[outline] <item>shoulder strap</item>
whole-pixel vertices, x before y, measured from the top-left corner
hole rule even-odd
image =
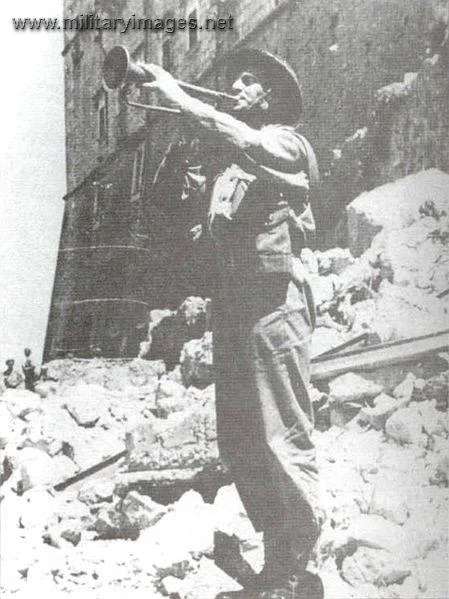
[[[309,183],[311,190],[315,189],[318,186],[320,178],[318,165],[315,153],[311,145],[308,140],[296,131],[295,132],[302,144],[307,158]]]

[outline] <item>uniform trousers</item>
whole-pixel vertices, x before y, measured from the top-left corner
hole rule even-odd
[[[319,533],[317,510],[318,475],[314,447],[312,440],[313,414],[308,388],[310,373],[309,347],[313,321],[310,295],[305,293],[304,283],[284,274],[259,274],[237,273],[222,263],[213,302],[214,363],[216,382],[216,401],[218,441],[221,458],[229,467],[247,513],[257,531],[264,531],[265,567],[285,570],[287,574],[298,573],[304,570]]]

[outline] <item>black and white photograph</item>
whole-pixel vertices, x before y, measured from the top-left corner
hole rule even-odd
[[[2,78],[0,198],[0,597],[13,599],[449,599],[449,0],[19,0],[2,6]]]

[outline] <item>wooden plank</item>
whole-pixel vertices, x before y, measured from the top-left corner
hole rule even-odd
[[[331,379],[350,371],[355,372],[378,369],[388,365],[420,360],[428,355],[449,349],[449,329],[421,337],[403,340],[362,348],[340,355],[330,355],[318,356],[312,360],[312,373],[311,378],[312,382]]]
[[[127,456],[127,450],[124,450],[94,465],[59,483],[54,486],[54,490],[59,491],[63,490],[75,483],[80,481],[104,469],[113,464],[123,457]]]

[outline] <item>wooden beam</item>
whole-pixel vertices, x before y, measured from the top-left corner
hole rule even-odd
[[[350,371],[355,372],[374,370],[393,364],[399,364],[405,362],[419,361],[433,353],[437,353],[449,349],[449,329],[440,332],[420,337],[381,344],[362,348],[340,355],[330,355],[318,356],[312,360],[312,373],[311,378],[312,382],[328,380]]]
[[[92,466],[61,482],[57,484],[53,487],[54,490],[59,491],[63,490],[75,483],[88,477],[104,469],[118,461],[121,458],[127,455],[127,450],[124,450]]]

